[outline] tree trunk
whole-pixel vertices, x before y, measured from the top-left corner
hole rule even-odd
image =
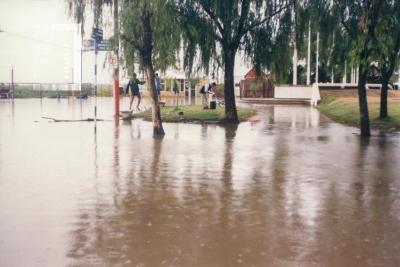
[[[366,64],[360,63],[360,67],[358,87],[359,102],[360,118],[360,124],[361,136],[365,137],[369,137],[371,135],[370,132],[369,116],[368,107],[366,88],[367,69]],[[361,60],[364,61],[363,57]]]
[[[380,103],[380,119],[383,119],[388,117],[388,104],[387,100],[388,96],[388,86],[389,80],[390,78],[385,71],[382,72],[384,72],[382,76],[381,96]]]
[[[367,11],[366,9],[364,15],[360,19],[362,23],[364,19],[367,23],[365,28],[360,23],[361,30],[359,30],[363,31],[367,30],[366,37],[365,41],[364,41],[362,50],[360,51],[359,58],[360,62],[359,67],[358,90],[359,98],[360,120],[360,124],[361,136],[366,137],[371,136],[370,129],[368,107],[366,88],[366,81],[367,77],[369,56],[371,51],[370,47],[375,37],[375,30],[379,17],[379,12],[384,0],[376,0],[369,3]]]
[[[393,74],[396,64],[396,60],[398,53],[400,49],[400,29],[397,34],[397,36],[395,44],[388,60],[388,62],[384,63],[383,62],[382,71],[382,81],[381,96],[380,115],[380,119],[383,119],[388,117],[388,105],[387,101],[388,95],[388,86],[390,78]],[[400,68],[399,70],[399,81],[400,79]]]
[[[145,60],[145,57],[143,61],[144,63],[144,68],[146,75],[148,89],[149,89],[152,101],[151,105],[152,107],[152,111],[153,133],[153,137],[157,138],[162,137],[165,135],[164,128],[163,130],[161,115],[160,108],[158,100],[158,94],[155,85],[155,76],[154,69],[152,63],[151,56],[147,56]]]
[[[153,32],[150,19],[151,15],[149,11],[145,9],[142,16],[142,20],[144,32],[143,45],[144,45],[140,52],[142,57],[144,70],[145,70],[147,81],[147,85],[151,95],[152,101],[152,111],[153,133],[153,137],[160,138],[164,136],[165,134],[162,124],[161,115],[158,98],[158,93],[155,86],[155,75],[152,61],[153,41]]]
[[[228,48],[224,48],[223,54],[225,66],[224,67],[225,72],[224,83],[224,88],[225,110],[225,122],[233,124],[238,124],[239,122],[235,100],[234,85],[234,68],[236,51]]]

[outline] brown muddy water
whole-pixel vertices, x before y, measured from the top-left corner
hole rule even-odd
[[[250,266],[400,266],[400,135],[396,133],[385,135],[376,132],[368,142],[359,139],[357,129],[332,122],[324,117],[316,110],[306,106],[259,106],[255,121],[240,124],[236,129],[213,125],[165,124],[166,137],[162,140],[152,140],[150,123],[138,120],[117,125],[113,121],[98,122],[96,137],[91,122],[53,123],[40,118],[46,116],[64,119],[79,119],[93,116],[91,100],[30,100],[0,101],[0,266]],[[112,119],[112,99],[99,99],[99,118]],[[126,98],[122,105],[127,106]]]

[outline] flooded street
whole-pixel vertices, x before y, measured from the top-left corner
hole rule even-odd
[[[99,99],[99,117],[110,121],[98,122],[96,137],[92,122],[51,123],[41,116],[62,119],[83,119],[94,116],[91,101],[43,99],[0,101],[0,266],[208,266],[400,266],[400,133],[383,136],[376,132],[368,142],[359,138],[357,129],[332,122],[308,106],[257,106],[258,113],[253,121],[242,123],[236,128],[213,125],[164,124],[166,135],[163,140],[153,140],[151,123],[138,120],[116,124],[112,121],[113,99]],[[125,107],[129,104],[125,98],[121,106]]]

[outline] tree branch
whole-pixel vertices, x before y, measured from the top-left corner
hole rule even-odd
[[[210,18],[215,24],[220,32],[221,35],[225,34],[224,33],[224,29],[220,22],[219,22],[217,17],[216,16],[208,7],[201,3],[200,4],[202,8],[207,14]]]
[[[135,40],[127,37],[126,35],[122,34],[121,33],[121,38],[132,45],[133,46],[141,53],[144,51],[144,48]]]
[[[387,74],[390,74],[390,76],[393,72],[396,64],[396,59],[400,49],[400,28],[398,32],[397,31],[397,36],[394,48],[393,49],[391,52],[388,63],[390,64],[389,70]]]
[[[341,12],[339,12],[340,14],[340,18],[342,26],[346,29],[344,30],[349,34],[351,33],[350,28],[346,23],[344,19],[343,12],[344,14],[344,9],[340,2],[338,0],[334,0],[334,1],[340,8]]]
[[[289,4],[283,6],[266,17],[262,20],[258,22],[254,23],[250,25],[246,28],[245,29],[242,34],[243,35],[257,27],[260,26],[265,23],[270,21],[273,17],[277,15],[284,10],[289,7]],[[242,37],[241,35],[240,37]]]
[[[240,14],[238,29],[237,36],[240,37],[237,41],[238,42],[240,42],[241,37],[243,34],[244,22],[248,15],[250,8],[250,2],[251,1],[247,0],[242,3],[241,16]]]

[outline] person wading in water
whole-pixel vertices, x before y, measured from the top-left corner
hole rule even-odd
[[[137,78],[137,77],[136,73],[133,73],[133,75],[128,84],[126,88],[126,94],[128,94],[129,90],[130,87],[131,91],[131,95],[129,108],[130,112],[132,110],[132,106],[135,96],[139,99],[138,100],[136,108],[138,110],[140,110],[139,106],[141,101],[141,96],[139,90],[139,85],[146,83],[143,81],[139,81]]]

